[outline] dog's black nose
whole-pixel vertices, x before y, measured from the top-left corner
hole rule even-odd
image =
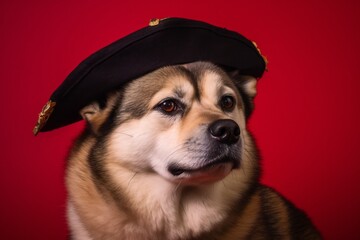
[[[240,129],[238,125],[235,121],[228,119],[222,119],[214,122],[209,126],[208,130],[211,136],[217,140],[222,143],[229,144],[233,144],[237,142],[239,140],[240,136]]]

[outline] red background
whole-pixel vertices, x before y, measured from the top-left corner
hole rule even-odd
[[[235,30],[256,41],[269,60],[269,70],[259,82],[255,113],[249,123],[262,152],[264,171],[263,182],[276,188],[299,206],[307,211],[326,239],[359,239],[360,213],[359,169],[360,165],[359,137],[360,133],[359,91],[360,85],[359,65],[360,19],[360,2],[356,0],[310,1],[197,1],[119,1],[18,1],[2,0],[0,4],[0,72],[1,90],[0,99],[1,113],[0,212],[0,239],[65,239],[67,234],[65,218],[65,191],[63,180],[65,157],[69,146],[82,127],[81,123],[34,137],[31,132],[38,114],[52,92],[78,63],[93,52],[119,38],[147,24],[149,19],[174,16],[198,19]]]

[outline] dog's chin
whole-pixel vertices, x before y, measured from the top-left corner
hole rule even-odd
[[[193,185],[208,184],[216,182],[221,180],[228,176],[232,170],[239,167],[239,163],[235,160],[231,160],[227,159],[228,160],[221,160],[210,163],[200,167],[192,168],[184,168],[174,165],[170,166],[168,169],[172,176],[170,180],[171,181],[177,184],[186,185]]]

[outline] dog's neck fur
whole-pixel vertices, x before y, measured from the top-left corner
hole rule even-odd
[[[115,166],[111,171],[118,172],[116,182],[128,182],[127,186],[133,188],[128,193],[127,197],[131,200],[131,206],[127,206],[133,214],[141,213],[141,216],[136,216],[137,222],[132,222],[139,227],[155,234],[152,239],[159,237],[159,234],[166,234],[163,239],[173,239],[184,238],[189,239],[202,233],[210,231],[216,225],[224,220],[236,200],[240,198],[238,189],[226,189],[226,185],[233,186],[235,184],[226,184],[230,181],[239,181],[237,174],[234,173],[225,180],[212,184],[201,186],[186,187],[173,184],[153,173],[145,174],[137,174],[129,171],[124,173],[125,168],[121,170],[121,176]]]
[[[81,196],[75,203],[73,199],[69,199],[69,205],[68,212],[73,234],[84,237],[78,239],[91,239],[90,235],[97,239],[195,239],[210,233],[211,229],[219,229],[223,227],[220,223],[228,222],[226,218],[235,204],[239,204],[243,194],[249,190],[249,180],[255,176],[246,176],[247,169],[254,163],[249,161],[244,153],[241,169],[234,170],[231,174],[221,181],[211,184],[199,186],[184,186],[171,183],[154,173],[135,173],[109,160],[106,169],[109,176],[114,176],[108,185],[112,190],[94,185],[88,180],[85,188],[83,183],[77,187],[76,182],[82,181],[81,177],[91,175],[91,170],[85,158],[79,159],[82,154],[78,154],[75,149],[71,155],[69,164],[79,164],[76,172],[68,172],[68,178],[72,184],[68,185],[69,195],[73,192]],[[109,224],[116,225],[118,233],[108,232],[106,228]],[[87,146],[81,150],[90,151],[95,139],[87,141]],[[89,222],[84,222],[79,216],[86,214]],[[91,232],[86,231],[88,225],[97,231]],[[117,189],[115,195],[113,189]],[[245,192],[239,192],[240,188]]]

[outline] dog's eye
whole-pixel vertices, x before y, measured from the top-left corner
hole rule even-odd
[[[165,100],[167,101],[163,101],[160,106],[163,111],[169,113],[174,111],[178,108],[177,107],[174,101],[170,100]]]
[[[180,109],[181,111],[181,105],[177,100],[173,99],[165,99],[158,104],[157,108],[162,112],[169,115],[174,114],[176,114]]]
[[[234,109],[236,102],[234,97],[228,95],[221,97],[220,104],[221,108],[225,111],[232,111]]]

